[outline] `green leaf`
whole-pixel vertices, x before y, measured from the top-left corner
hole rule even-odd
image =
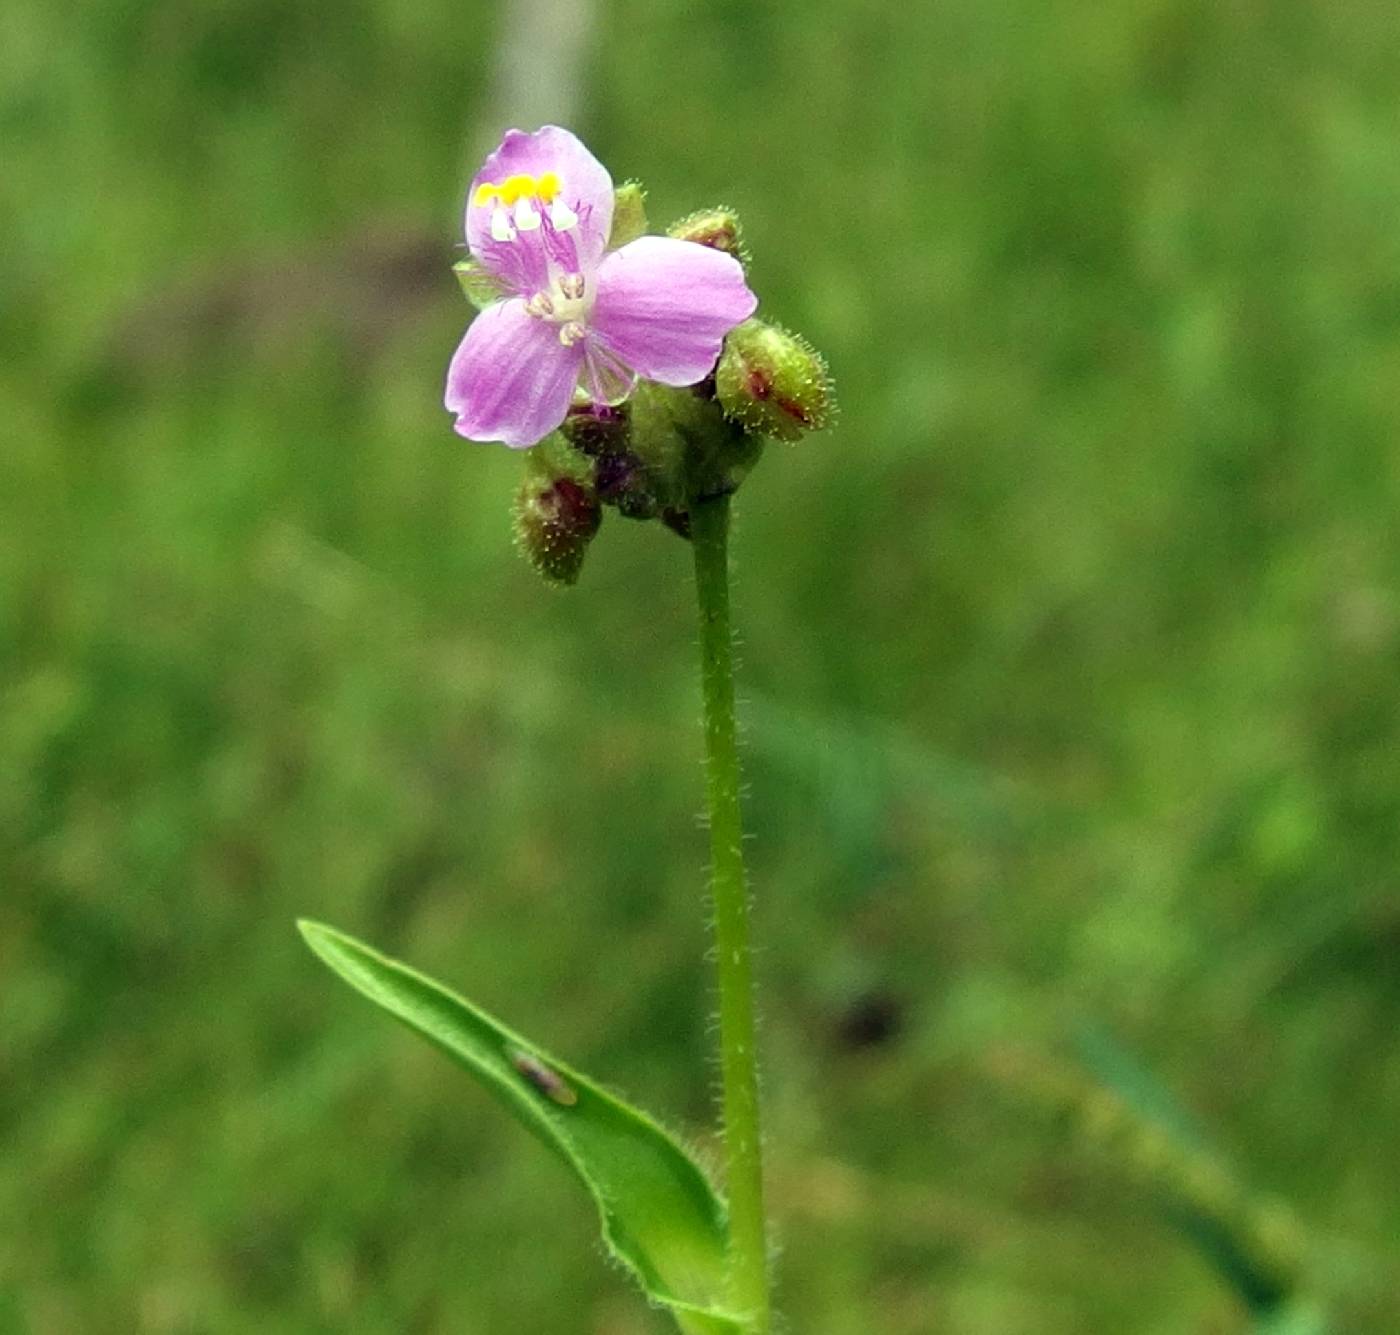
[[[1157,1128],[1164,1135],[1151,1156],[1159,1206],[1165,1218],[1190,1240],[1231,1287],[1264,1331],[1311,1332],[1312,1309],[1290,1305],[1302,1280],[1303,1248],[1300,1226],[1278,1205],[1272,1227],[1261,1227],[1263,1205],[1209,1147],[1206,1136],[1157,1076],[1105,1028],[1084,1022],[1077,1027],[1076,1045],[1085,1064],[1122,1102],[1136,1126]]]
[[[651,1119],[430,978],[325,925],[302,920],[297,925],[311,949],[351,986],[456,1059],[574,1171],[597,1205],[607,1250],[631,1271],[652,1301],[670,1309],[686,1335],[739,1335],[743,1322],[725,1309],[727,1230],[724,1205],[695,1161]]]
[[[1254,1326],[1255,1335],[1327,1335],[1328,1323],[1320,1308],[1306,1303],[1299,1303],[1280,1310],[1271,1316],[1260,1318]]]

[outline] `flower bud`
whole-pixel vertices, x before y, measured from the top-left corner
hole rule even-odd
[[[630,427],[630,403],[614,406],[574,403],[560,427],[560,433],[578,454],[594,459],[602,455],[625,452],[628,447]]]
[[[730,254],[742,264],[747,264],[747,251],[743,243],[741,227],[736,214],[730,209],[719,207],[693,213],[670,227],[667,234],[673,238],[690,241]]]
[[[627,518],[650,519],[657,513],[656,480],[651,469],[632,449],[632,402],[620,407],[589,406],[572,408],[561,427],[561,433],[577,452],[591,462],[593,487],[599,501],[616,509]]]
[[[561,468],[551,460],[550,452],[538,447],[531,454],[514,504],[514,527],[519,547],[532,566],[547,582],[568,586],[577,580],[588,544],[597,532],[602,518],[600,505],[592,487],[571,468]]]
[[[615,250],[645,234],[648,226],[645,205],[645,191],[639,183],[632,181],[617,187],[614,193],[614,209],[608,245],[609,249]]]
[[[750,433],[790,441],[799,440],[804,433],[827,426],[834,410],[833,388],[825,361],[804,339],[753,318],[729,333],[715,373],[716,393],[725,414]]]

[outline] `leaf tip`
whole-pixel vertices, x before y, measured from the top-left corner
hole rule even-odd
[[[337,937],[341,935],[325,924],[312,919],[298,918],[295,923],[297,929],[307,946],[318,956],[327,961]]]

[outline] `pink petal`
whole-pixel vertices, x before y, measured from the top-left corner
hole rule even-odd
[[[617,356],[600,338],[589,336],[583,342],[585,353],[579,388],[598,407],[613,407],[623,403],[631,394],[638,380],[637,373]]]
[[[454,355],[448,371],[445,406],[457,415],[456,432],[476,441],[499,441],[516,448],[532,446],[560,425],[567,413],[585,353],[580,342],[566,348],[559,340],[558,327],[528,315],[520,299],[512,298],[488,307],[471,324]]]
[[[466,234],[472,255],[516,291],[527,295],[546,286],[544,241],[555,241],[567,254],[575,271],[591,272],[602,256],[611,227],[614,200],[612,176],[574,134],[560,127],[546,126],[533,133],[510,129],[473,179],[467,197]],[[560,183],[559,197],[578,217],[577,224],[554,235],[548,223],[540,230],[521,234],[517,241],[499,242],[491,237],[492,206],[475,206],[476,189],[483,183],[498,184],[517,174],[538,177],[553,171]]]
[[[682,386],[701,381],[715,366],[725,334],[754,312],[758,301],[746,284],[742,267],[732,256],[696,243],[655,236],[644,236],[605,257],[596,274],[597,298],[588,318],[589,331],[644,377],[669,385]]]

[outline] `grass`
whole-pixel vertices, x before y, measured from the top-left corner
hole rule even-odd
[[[890,10],[869,0],[672,10],[615,0],[602,8],[579,129],[617,173],[646,181],[657,222],[723,200],[745,217],[764,308],[829,353],[844,402],[836,431],[770,455],[739,497],[736,541],[774,1198],[782,1222],[781,1303],[797,1332],[1244,1331],[1246,1315],[1111,1146],[1007,1084],[1008,1049],[1069,1063],[1066,1035],[1084,1018],[1109,1031],[1191,1110],[1246,1180],[1285,1199],[1307,1230],[1309,1283],[1342,1331],[1383,1329],[1396,1282],[1397,932],[1400,327],[1400,161],[1393,113],[1400,20],[1388,5],[953,3]],[[642,1332],[664,1329],[597,1260],[587,1201],[457,1073],[333,988],[296,941],[294,916],[326,918],[441,976],[697,1138],[712,1118],[689,556],[674,537],[609,517],[576,591],[551,595],[510,550],[506,509],[519,458],[455,441],[439,406],[442,367],[467,315],[448,270],[496,31],[484,6],[224,2],[178,13],[93,0],[80,25],[32,3],[0,17],[3,251],[0,265],[0,1165],[0,1330]],[[871,1012],[894,1032],[866,1043]]]

